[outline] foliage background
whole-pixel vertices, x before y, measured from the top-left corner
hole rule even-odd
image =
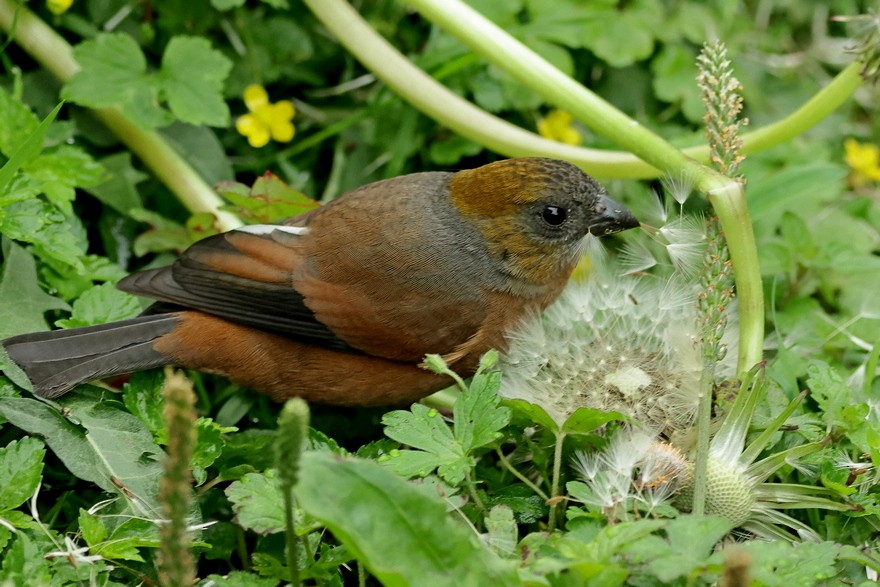
[[[32,132],[41,136],[0,195],[3,266],[0,275],[0,337],[58,326],[80,326],[136,315],[141,303],[108,286],[134,269],[167,263],[191,241],[215,231],[210,217],[192,214],[85,108],[117,105],[142,128],[155,129],[210,183],[236,180],[249,185],[268,170],[301,192],[325,200],[367,182],[414,171],[469,168],[500,157],[436,124],[384,88],[333,40],[300,1],[77,0],[58,15],[40,1],[28,6],[72,44],[84,71],[63,86],[13,42],[0,55],[0,152],[9,161]],[[848,103],[807,133],[769,151],[749,156],[742,168],[759,247],[767,303],[768,369],[778,401],[808,387],[813,395],[793,423],[830,433],[834,443],[808,471],[785,468],[780,479],[817,483],[850,494],[840,459],[870,463],[863,479],[873,480],[877,461],[876,392],[864,367],[880,336],[878,182],[862,181],[844,159],[844,139],[880,144],[876,85],[867,82]],[[475,0],[468,2],[548,60],[678,147],[703,142],[694,60],[704,40],[722,38],[740,80],[752,129],[774,121],[801,105],[852,59],[853,30],[829,17],[864,12],[868,3],[853,1],[706,2],[534,0]],[[62,402],[65,412],[35,401],[5,378],[0,379],[0,518],[0,580],[33,584],[131,584],[155,579],[152,563],[157,544],[155,478],[166,435],[161,418],[161,374],[148,372],[121,382],[122,396],[87,387]],[[222,380],[192,373],[198,398],[198,440],[192,462],[201,518],[217,522],[198,536],[199,577],[244,570],[240,584],[276,584],[286,577],[278,499],[272,479],[270,445],[279,407]],[[724,561],[704,548],[679,576],[655,562],[700,542],[699,522],[682,522],[680,534],[646,524],[603,528],[595,511],[562,533],[581,549],[571,562],[551,543],[530,561],[528,579],[538,584],[661,584],[718,579]],[[370,24],[425,71],[477,105],[527,129],[536,129],[551,107],[397,1],[356,2]],[[865,581],[864,565],[844,556],[841,545],[875,551],[877,499],[871,485],[860,490],[859,515],[810,511],[801,516],[833,546],[751,548],[755,575],[765,584]],[[518,552],[539,547],[528,539],[543,527],[548,510],[525,486],[505,474],[494,457],[473,446],[466,464],[489,504],[506,504],[516,517],[493,520],[464,504],[462,486],[446,489],[481,533],[527,538]],[[357,573],[339,566],[355,557],[390,584],[379,563],[396,545],[379,541],[375,552],[356,549],[358,528],[345,526],[345,512],[316,514],[297,521],[306,551],[318,554],[306,566],[306,580],[335,584],[358,580]],[[382,434],[382,411],[314,408],[312,444],[325,449],[342,447],[373,459],[401,446]],[[234,128],[235,118],[248,112],[241,96],[250,84],[264,85],[272,102],[290,100],[296,107],[294,140],[254,149]],[[434,510],[424,513],[425,542],[468,545],[455,518]],[[547,471],[547,444],[523,437],[526,426],[513,423],[495,441],[503,447],[530,442],[536,468]],[[613,196],[636,206],[653,196],[656,183],[614,180],[605,182]],[[510,573],[462,547],[451,559],[510,581]],[[141,501],[122,499],[98,511],[88,511],[105,497],[122,493],[109,476],[121,477]],[[639,554],[624,553],[625,544],[653,534],[666,540]],[[584,146],[615,148],[612,142],[574,123]],[[42,134],[38,126],[62,98],[69,101]],[[290,210],[280,205],[254,212],[257,220]],[[381,503],[368,503],[374,517],[388,516]],[[415,555],[399,564],[417,570],[422,563]],[[405,493],[419,512],[424,495]],[[385,489],[397,497],[409,487],[394,485]],[[705,206],[692,198],[687,208],[698,213]]]

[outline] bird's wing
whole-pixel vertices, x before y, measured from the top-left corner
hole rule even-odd
[[[304,259],[299,243],[303,228],[271,225],[256,225],[209,237],[193,245],[171,266],[135,273],[120,281],[118,287],[127,292],[201,311],[260,329],[331,348],[350,349],[349,345],[339,338],[315,317],[315,313],[306,306],[302,295],[292,287],[291,274]]]

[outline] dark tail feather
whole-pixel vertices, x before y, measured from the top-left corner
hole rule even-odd
[[[6,339],[2,343],[8,355],[25,373],[33,384],[35,393],[46,398],[54,398],[62,395],[81,383],[93,380],[169,364],[169,359],[154,350],[151,345],[155,339],[173,329],[177,321],[177,316],[166,314],[144,316],[117,322],[80,328],[25,334]]]

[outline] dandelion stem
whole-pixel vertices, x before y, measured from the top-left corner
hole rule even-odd
[[[518,479],[535,492],[535,494],[545,501],[547,501],[548,497],[546,493],[513,466],[503,453],[500,448],[496,448],[496,452],[502,465]]]
[[[714,363],[705,363],[700,382],[700,394],[696,424],[697,436],[694,462],[693,485],[693,502],[690,510],[695,514],[700,515],[704,514],[707,494],[707,475],[710,439],[709,430],[711,423],[711,417],[715,374]]]
[[[558,514],[557,510],[557,506],[559,502],[557,498],[560,496],[560,486],[562,462],[564,440],[566,436],[565,431],[559,430],[556,434],[556,443],[554,451],[554,455],[550,498],[552,502],[550,508],[548,524],[548,532],[552,532],[556,527]]]

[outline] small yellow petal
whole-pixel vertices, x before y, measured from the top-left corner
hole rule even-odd
[[[876,145],[868,143],[863,144],[853,139],[847,139],[844,144],[845,153],[844,156],[845,161],[851,170],[850,177],[850,184],[857,188],[871,181],[880,181],[880,148]]]
[[[244,89],[243,97],[246,107],[252,112],[263,106],[268,104],[268,94],[263,86],[256,84],[251,84]]]
[[[295,132],[295,128],[293,124],[289,122],[280,123],[272,124],[270,128],[271,135],[274,140],[280,142],[288,142],[293,139]]]
[[[268,143],[270,137],[268,126],[256,116],[252,114],[246,114],[237,119],[235,125],[238,132],[247,138],[250,145],[257,148],[264,146]]]
[[[63,14],[65,12],[72,6],[74,0],[47,0],[46,5],[50,12],[57,15]]]
[[[573,120],[572,115],[564,111],[558,110],[553,110],[538,122],[538,133],[545,138],[563,143],[576,145],[581,143],[582,139],[580,133],[572,126]]]

